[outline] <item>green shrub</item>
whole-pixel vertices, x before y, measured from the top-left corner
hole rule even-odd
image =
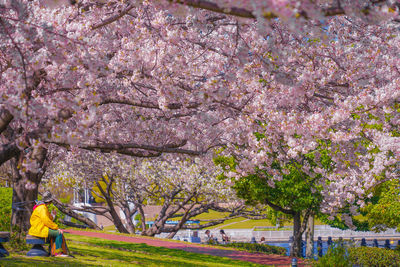
[[[26,233],[22,231],[17,227],[19,226],[13,226],[9,242],[4,244],[8,250],[12,252],[15,251],[24,251],[29,250],[30,247],[31,246],[26,244],[26,238],[25,240]]]
[[[328,250],[326,254],[313,264],[313,266],[322,267],[330,266],[335,267],[343,267],[352,266],[351,262],[348,255],[346,247],[340,244],[336,244],[335,246],[331,246]]]
[[[370,247],[346,247],[338,245],[334,247],[332,247],[328,250],[327,254],[322,257],[316,262],[312,265],[317,267],[334,266],[343,267],[352,266],[375,267],[391,267],[400,266],[400,254],[394,250],[390,250],[382,248]]]
[[[358,247],[356,248],[349,248],[349,257],[352,263],[357,265],[364,266],[384,267],[395,266],[400,266],[400,255],[395,251],[382,248],[370,247]]]
[[[286,249],[282,247],[268,245],[264,244],[250,243],[239,242],[236,242],[232,243],[224,244],[221,246],[230,247],[231,247],[252,252],[259,252],[269,254],[271,254],[286,255]]]
[[[207,244],[212,245],[219,245],[217,241],[213,238],[209,238],[211,239],[208,239]]]
[[[11,220],[11,216],[12,196],[12,188],[10,188],[0,187],[0,231],[10,231]]]
[[[13,192],[12,188],[0,187],[0,231],[5,231],[9,232],[11,229],[11,234],[9,242],[5,243],[4,244],[7,250],[16,251],[26,250],[28,247],[25,241],[25,233],[21,232],[16,225],[11,228],[12,201],[12,196]]]

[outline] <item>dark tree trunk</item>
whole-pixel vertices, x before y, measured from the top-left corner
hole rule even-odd
[[[40,146],[32,148],[26,148],[26,150],[19,153],[18,160],[13,159],[11,163],[13,172],[13,210],[11,224],[19,228],[19,231],[28,231],[30,227],[30,217],[32,213],[34,202],[38,196],[38,189],[43,175],[47,166],[45,162],[47,151],[48,150]],[[22,163],[26,160],[33,161],[38,165],[38,169],[34,172],[28,169],[25,171]]]
[[[107,183],[107,187],[105,191],[101,186],[97,180],[96,184],[104,198],[109,208],[109,212],[113,220],[113,222],[117,230],[121,233],[129,233],[118,214],[111,198],[112,194],[111,190],[112,192],[113,177],[109,177],[110,181],[108,181],[103,177],[102,176],[103,182]]]
[[[1,145],[0,150],[0,165],[1,165],[11,159],[18,156],[19,152],[20,152],[17,146],[13,143],[8,143],[10,144]]]
[[[130,210],[129,203],[125,202],[126,203],[121,203],[123,206],[122,211],[124,212],[126,224],[126,227],[129,233],[135,233],[135,227],[132,221],[132,217],[135,212],[136,214],[137,209],[136,208],[132,211]]]
[[[169,239],[173,239],[173,238],[179,230],[176,230],[168,234],[167,238]]]
[[[155,236],[155,235],[160,233],[160,229],[156,224],[156,223],[154,224],[149,228],[144,231],[142,231],[142,235],[147,236],[151,236],[151,237]]]
[[[302,253],[301,248],[302,237],[301,224],[301,213],[299,212],[295,212],[293,216],[294,223],[293,226],[293,241],[292,248],[290,252],[290,256],[295,257],[301,257]]]
[[[141,217],[141,222],[142,234],[145,233],[146,229],[146,220],[144,211],[142,206],[140,204],[138,207],[139,213]],[[136,203],[135,205],[137,205]]]
[[[116,210],[114,205],[113,204],[109,198],[107,201],[108,206],[110,210],[111,211],[109,211],[112,218],[115,226],[117,230],[121,233],[129,233],[125,226],[124,225]]]
[[[310,215],[307,222],[306,234],[306,257],[309,258],[313,258],[314,250],[314,216],[312,215]]]
[[[27,232],[30,227],[30,217],[32,213],[33,207],[35,203],[33,202],[37,199],[38,193],[38,188],[39,182],[34,189],[27,190],[26,185],[27,181],[20,176],[17,170],[17,174],[18,175],[14,176],[13,187],[13,196],[12,201],[13,209],[11,223],[13,226],[17,226],[19,231]]]

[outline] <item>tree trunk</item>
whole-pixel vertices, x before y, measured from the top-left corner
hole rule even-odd
[[[311,214],[308,219],[307,223],[306,234],[306,257],[309,258],[313,258],[314,252],[314,216],[315,215]]]
[[[126,229],[127,229],[129,233],[135,233],[135,227],[132,221],[132,217],[135,212],[136,214],[137,208],[136,208],[132,211],[130,210],[129,203],[125,202],[126,203],[121,203],[121,205],[124,205],[122,209],[123,213],[124,211],[126,225]]]
[[[27,232],[30,227],[30,217],[32,213],[33,207],[35,203],[33,202],[37,199],[38,193],[38,189],[39,183],[37,183],[35,188],[30,190],[26,189],[26,185],[27,181],[21,177],[17,170],[16,176],[14,176],[13,187],[13,192],[12,203],[13,209],[11,222],[12,226],[18,227],[17,231]]]
[[[31,148],[29,147],[19,153],[18,161],[14,159],[12,162],[13,176],[13,204],[12,225],[18,226],[20,231],[26,232],[30,227],[30,217],[32,213],[34,202],[37,198],[39,184],[47,166],[45,162],[47,151],[44,147],[39,146]],[[38,166],[37,170],[34,172],[30,170],[20,171],[24,169],[21,163],[27,160],[34,161]]]
[[[144,211],[142,205],[139,205],[138,207],[139,213],[141,217],[141,221],[142,235],[146,230],[146,220]],[[137,205],[136,203],[135,205]]]
[[[295,212],[295,213],[293,216],[294,223],[293,224],[293,242],[292,247],[290,252],[290,256],[295,257],[301,257],[302,253],[301,248],[302,237],[301,226],[301,213],[299,212]]]
[[[110,210],[110,214],[113,220],[115,226],[117,230],[121,233],[129,233],[125,226],[124,225],[115,208],[111,201],[107,199],[107,203]]]
[[[173,239],[173,238],[179,230],[175,230],[177,231],[174,231],[168,234],[167,238],[169,239]]]
[[[157,229],[158,231],[157,227],[155,227],[154,225],[144,231],[142,231],[141,235],[146,236],[151,236],[151,237],[155,236],[156,233],[157,235]]]
[[[96,181],[96,184],[104,198],[109,208],[109,212],[112,218],[114,224],[117,230],[121,233],[129,233],[122,222],[116,210],[112,200],[111,197],[112,193],[111,192],[113,180],[112,177],[109,177],[110,181],[109,182],[103,177],[102,177],[104,182],[107,184],[107,189],[105,190],[102,188],[98,181]]]

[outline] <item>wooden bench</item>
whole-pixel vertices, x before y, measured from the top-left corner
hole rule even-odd
[[[9,256],[9,252],[6,250],[2,244],[4,242],[8,242],[10,238],[10,233],[8,232],[0,232],[0,258],[3,257]]]
[[[45,241],[47,240],[45,238],[41,238],[29,235],[27,235],[26,238],[26,243],[28,244],[32,244],[33,246],[27,253],[26,255],[30,257],[37,256],[45,256],[45,257],[49,256],[49,252],[44,249],[43,246],[44,245],[50,243]]]

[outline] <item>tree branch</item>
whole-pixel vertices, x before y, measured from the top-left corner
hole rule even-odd
[[[244,8],[234,7],[230,7],[228,8],[219,6],[219,5],[210,1],[204,0],[168,0],[168,2],[181,4],[184,5],[196,8],[203,9],[219,13],[245,18],[256,19],[256,17],[253,13],[253,11]],[[345,10],[339,5],[337,6],[331,6],[326,8],[322,8],[321,11],[325,16],[330,16],[345,15]],[[278,17],[277,15],[271,12],[264,12],[263,17],[267,19],[272,19]],[[384,0],[376,0],[369,2],[374,5],[385,2],[387,2]],[[371,7],[367,6],[360,11],[363,13],[368,14]],[[298,14],[302,17],[308,19],[307,12],[303,11]]]
[[[94,222],[87,218],[75,212],[72,207],[69,206],[64,204],[57,199],[53,198],[53,205],[57,207],[61,212],[74,218],[86,224],[91,228],[97,230],[101,230]]]
[[[116,151],[117,153],[141,157],[156,157],[160,155],[159,153],[175,153],[185,154],[192,155],[201,155],[206,153],[209,149],[203,150],[197,150],[183,149],[178,147],[184,145],[183,142],[180,144],[169,144],[162,146],[156,146],[133,143],[118,144],[116,143],[107,143],[101,144],[99,143],[91,145],[89,144],[84,144],[78,145],[79,148],[87,150],[96,151],[100,151],[104,153],[108,153]],[[66,144],[68,143],[46,140],[47,143],[52,143],[69,149],[71,144]],[[159,152],[154,154],[147,155],[141,152],[134,152],[127,149],[138,149],[155,152]]]
[[[10,143],[8,144],[2,145],[0,149],[0,166],[12,158],[16,156],[20,153],[20,151],[16,145],[14,144],[16,143]]]
[[[129,4],[128,4],[126,8],[124,10],[120,10],[117,14],[105,19],[105,20],[99,23],[95,24],[91,27],[93,31],[94,30],[95,30],[102,27],[112,23],[113,22],[121,18],[129,12],[134,6],[135,5]]]
[[[285,213],[286,214],[293,215],[296,213],[293,210],[285,209],[277,205],[276,205],[268,200],[269,199],[264,199],[265,204],[269,205],[272,208],[278,211]]]
[[[14,117],[13,116],[7,109],[4,108],[0,110],[0,134],[5,130]]]

